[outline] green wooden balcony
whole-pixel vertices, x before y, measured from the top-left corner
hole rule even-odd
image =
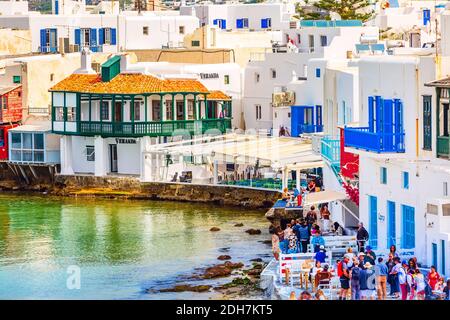
[[[225,134],[227,129],[231,129],[231,118],[221,118],[219,119],[187,120],[173,121],[128,122],[112,122],[90,121],[78,121],[76,131],[61,130],[63,131],[53,129],[53,132],[63,134],[90,136],[99,135],[105,137],[134,137],[149,136],[153,137],[164,136],[171,136],[175,131],[184,130],[188,131],[191,135],[198,134],[204,134],[206,131],[216,129]]]
[[[437,139],[437,155],[440,157],[444,157],[448,158],[450,153],[450,137],[448,136],[438,136]]]

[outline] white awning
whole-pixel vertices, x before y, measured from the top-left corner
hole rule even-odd
[[[320,155],[313,152],[311,143],[298,138],[280,137],[273,137],[252,135],[227,134],[222,136],[201,138],[196,140],[175,142],[166,144],[154,145],[150,148],[149,152],[162,152],[174,154],[182,154],[195,156],[200,155],[209,156],[214,160],[218,160],[222,162],[239,163],[254,163],[258,160],[268,164],[276,164],[280,169],[285,168],[293,170],[314,168],[324,166]]]
[[[348,198],[346,194],[342,192],[340,192],[329,190],[325,190],[325,191],[309,193],[306,197],[305,200],[305,207],[309,206],[322,203],[326,203],[335,201],[339,201],[344,200]]]

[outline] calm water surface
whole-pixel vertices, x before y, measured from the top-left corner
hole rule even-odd
[[[269,239],[264,211],[170,202],[77,199],[64,199],[47,197],[0,195],[0,299],[178,299],[208,298],[211,294],[175,293],[146,293],[145,289],[170,287],[177,283],[190,283],[187,279],[196,269],[218,263],[217,256],[225,253],[231,255],[234,261],[250,265],[250,259],[261,257],[267,262],[271,248],[261,241]],[[72,265],[79,266],[81,271],[81,289],[67,289],[67,268]],[[260,235],[251,236],[243,232],[249,228],[259,228],[264,232]],[[209,232],[213,225],[221,228],[220,232]],[[245,227],[239,228],[233,226],[237,223],[243,223]],[[223,279],[213,281],[213,283],[230,281]]]

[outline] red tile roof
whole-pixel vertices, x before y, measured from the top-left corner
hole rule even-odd
[[[86,93],[109,94],[135,94],[168,93],[176,93],[180,92],[193,93],[208,93],[207,89],[203,84],[196,80],[190,79],[160,79],[150,75],[126,73],[121,73],[108,82],[103,82],[100,75],[82,74],[73,74],[52,87],[49,91],[60,91]]]

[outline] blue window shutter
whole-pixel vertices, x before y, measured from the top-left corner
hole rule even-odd
[[[316,68],[316,77],[319,78],[320,78],[320,68]]]
[[[409,189],[409,173],[407,172],[403,172],[403,188],[405,189]]]
[[[105,28],[100,28],[99,31],[99,45],[103,45],[105,43],[104,40],[105,42],[104,38]]]
[[[261,28],[264,28],[262,29],[268,28],[268,23],[267,19],[263,18],[265,19],[261,19]]]
[[[402,247],[405,249],[411,249],[415,247],[415,208],[407,205],[402,205],[402,231]]]
[[[50,51],[52,52],[56,52],[57,50],[57,44],[58,46],[57,42],[58,40],[57,33],[57,29],[55,28],[51,28],[53,29],[50,29],[52,34],[53,34],[55,41],[55,43],[50,43]]]
[[[220,21],[222,22],[221,29],[226,29],[226,21],[227,20],[223,19]]]
[[[116,28],[111,28],[111,45],[116,45]]]
[[[93,52],[97,52],[97,45],[98,47],[97,38],[97,29],[93,28],[91,28],[90,31],[90,43],[91,49]]]
[[[374,132],[374,98],[373,96],[369,96],[368,101],[368,111],[369,119],[368,124],[369,128],[369,132]]]
[[[77,45],[81,45],[81,33],[80,29],[75,29],[75,44]]]
[[[243,28],[243,19],[237,19],[236,22],[236,26],[238,29]]]
[[[55,15],[58,15],[59,13],[59,1],[57,0],[55,0]]]
[[[441,240],[441,274],[445,274],[446,272],[446,244],[445,240]]]
[[[213,21],[213,25],[218,25],[218,23],[219,19],[214,19]]]
[[[46,47],[46,29],[41,29],[40,32],[40,52],[46,52],[45,49],[46,51],[45,45]]]
[[[387,231],[387,248],[389,249],[391,245],[396,245],[396,229],[395,206],[395,202],[389,201],[387,201],[387,212],[388,210],[387,219],[387,224],[388,222]]]

